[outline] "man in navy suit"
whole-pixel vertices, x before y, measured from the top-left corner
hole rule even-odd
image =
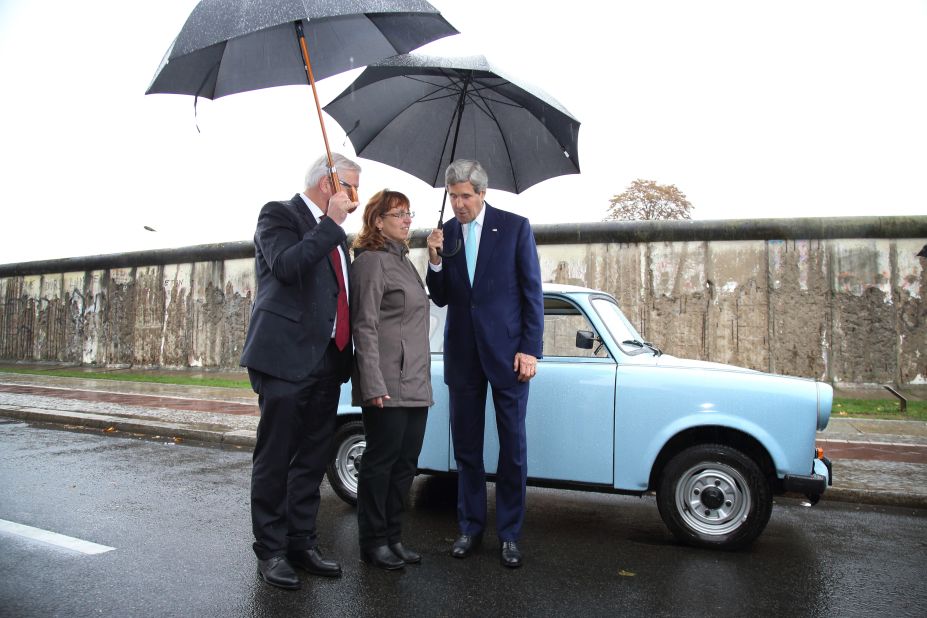
[[[358,204],[344,190],[356,193],[361,167],[336,153],[332,159],[341,184],[335,187],[324,155],[306,173],[305,190],[288,201],[267,202],[260,213],[254,238],[257,290],[241,361],[258,396],[261,413],[253,457],[251,488],[251,515],[259,573],[268,584],[291,590],[301,586],[293,566],[321,576],[340,576],[341,566],[323,558],[318,549],[316,520],[320,499],[319,487],[329,459],[341,384],[349,379],[352,361],[348,307],[348,252],[342,223]]]
[[[540,268],[534,237],[528,219],[492,207],[484,202],[489,177],[477,161],[456,160],[447,168],[445,179],[455,218],[428,236],[429,268],[426,279],[434,304],[448,307],[445,329],[444,363],[445,381],[449,388],[451,430],[458,470],[458,515],[460,534],[452,548],[452,556],[464,559],[480,545],[486,524],[486,493],[483,447],[487,385],[491,387],[500,446],[496,483],[496,524],[502,565],[514,568],[522,565],[522,553],[518,545],[525,512],[527,457],[525,421],[530,379],[535,376],[537,359],[542,356],[543,302]],[[449,255],[462,240],[465,249],[453,256]]]

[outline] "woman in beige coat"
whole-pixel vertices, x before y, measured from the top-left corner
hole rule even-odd
[[[413,216],[408,198],[400,192],[384,190],[372,197],[365,207],[363,225],[354,242],[355,258],[351,265],[350,282],[351,319],[355,350],[352,397],[354,405],[362,406],[366,445],[358,480],[357,511],[361,558],[368,563],[388,570],[401,569],[408,563],[419,563],[422,557],[401,543],[401,514],[415,474],[424,436],[428,406],[433,405],[430,375],[429,303],[422,279],[409,259],[407,241]]]

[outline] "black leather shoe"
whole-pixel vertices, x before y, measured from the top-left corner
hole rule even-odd
[[[361,549],[361,558],[364,562],[385,570],[396,570],[404,568],[405,562],[394,554],[387,546],[373,547],[375,548]]]
[[[396,542],[388,546],[392,553],[403,561],[408,564],[417,564],[421,562],[422,556],[418,553],[404,547],[401,542]]]
[[[301,585],[297,575],[290,564],[284,556],[274,556],[266,560],[262,560],[258,559],[258,570],[264,581],[271,585],[286,589],[299,589]]]
[[[522,554],[515,541],[505,541],[501,543],[501,562],[505,567],[512,568],[517,568],[522,566]]]
[[[328,577],[337,577],[341,576],[342,572],[341,566],[336,562],[323,559],[317,548],[312,548],[305,550],[292,550],[286,553],[288,560],[295,566],[306,571],[311,574]]]
[[[456,558],[465,558],[468,556],[480,546],[482,539],[482,533],[474,535],[461,534],[454,543],[452,548],[451,555]]]

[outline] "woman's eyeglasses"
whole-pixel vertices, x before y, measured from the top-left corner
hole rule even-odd
[[[389,213],[384,213],[383,216],[387,216],[392,217],[399,219],[407,218],[412,219],[415,217],[415,213],[411,211],[405,212],[407,211],[399,211],[401,212]]]

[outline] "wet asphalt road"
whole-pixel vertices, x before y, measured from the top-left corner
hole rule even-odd
[[[733,553],[693,549],[676,544],[662,524],[653,499],[529,488],[529,509],[523,542],[527,564],[512,572],[499,565],[496,546],[488,539],[477,555],[460,562],[447,555],[455,533],[453,480],[418,478],[413,489],[414,509],[407,515],[404,541],[424,554],[424,563],[394,574],[372,569],[357,560],[355,513],[324,485],[320,529],[323,550],[343,563],[344,577],[335,581],[303,575],[303,590],[290,592],[270,588],[256,575],[248,512],[249,450],[228,450],[125,436],[73,432],[0,420],[0,518],[115,547],[115,551],[89,556],[0,532],[0,616],[337,616],[708,615],[923,616],[927,610],[927,511],[833,503],[807,508],[792,500],[778,500],[767,530],[749,550]]]

